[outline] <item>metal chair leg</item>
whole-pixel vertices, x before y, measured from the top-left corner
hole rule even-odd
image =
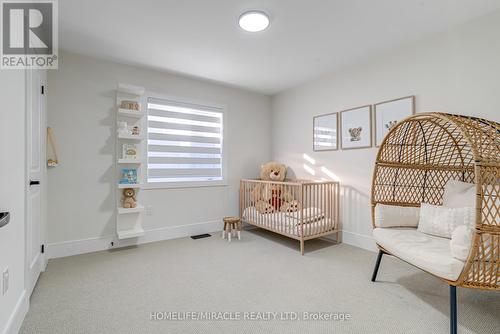
[[[376,281],[376,279],[379,268],[383,254],[385,254],[386,253],[381,250],[379,250],[379,251],[376,262],[374,270],[372,276],[371,281],[374,282]]]
[[[450,285],[450,333],[453,334],[457,334],[458,330],[457,319],[457,303],[456,290],[456,286]]]

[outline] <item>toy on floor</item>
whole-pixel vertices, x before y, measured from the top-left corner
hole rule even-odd
[[[137,205],[137,203],[135,195],[135,190],[132,188],[127,188],[123,190],[123,200],[122,198],[123,205],[122,203],[123,208],[135,208]]]

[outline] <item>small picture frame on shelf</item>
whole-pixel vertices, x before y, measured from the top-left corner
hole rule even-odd
[[[344,150],[348,149],[367,148],[372,147],[371,112],[371,105],[367,105],[342,111],[340,113],[341,141],[340,139],[341,147]]]
[[[400,121],[414,114],[415,114],[415,96],[409,96],[378,103],[374,105],[375,113],[375,138],[377,148],[381,144],[386,134]]]
[[[138,176],[137,169],[135,168],[123,168],[121,171],[121,177],[119,183],[122,184],[137,184],[138,182]]]
[[[338,113],[336,112],[334,113],[320,115],[313,117],[313,151],[321,151],[338,150]]]
[[[125,159],[137,159],[138,155],[138,150],[137,145],[133,144],[123,144],[122,147],[122,158]]]

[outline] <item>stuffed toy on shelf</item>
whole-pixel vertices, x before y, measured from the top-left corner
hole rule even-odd
[[[137,204],[135,193],[135,190],[132,188],[127,188],[123,190],[123,195],[122,204],[123,208],[134,208],[138,205]]]

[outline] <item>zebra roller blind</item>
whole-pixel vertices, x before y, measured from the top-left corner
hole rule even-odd
[[[223,110],[220,108],[191,104],[156,98],[148,98],[148,157],[147,182],[152,184],[165,183],[177,184],[182,183],[209,183],[223,180]]]

